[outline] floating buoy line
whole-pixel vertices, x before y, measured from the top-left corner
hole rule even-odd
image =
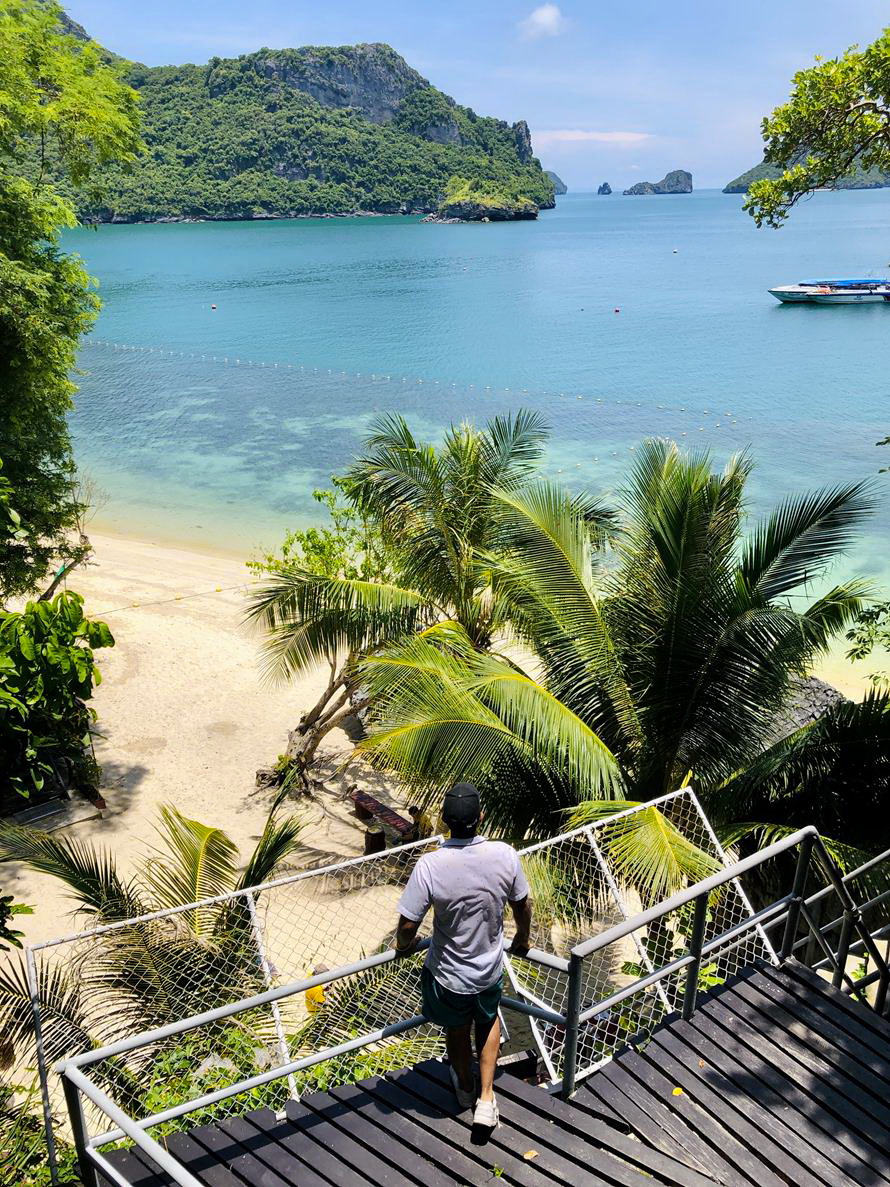
[[[416,387],[462,390],[495,398],[501,396],[529,396],[537,400],[573,400],[608,406],[647,409],[653,412],[680,413],[690,417],[716,417],[714,421],[697,427],[697,431],[738,428],[742,422],[753,422],[758,418],[728,410],[713,410],[667,404],[648,405],[639,400],[566,392],[536,391],[526,388],[497,387],[393,375],[380,372],[369,373],[349,372],[333,368],[313,367],[305,364],[259,361],[232,355],[207,354],[150,346],[141,346],[88,337],[82,345],[89,347],[99,347],[122,353],[143,354],[230,366],[359,380]],[[679,436],[688,437],[688,431],[682,431]],[[618,456],[617,450],[610,456]]]

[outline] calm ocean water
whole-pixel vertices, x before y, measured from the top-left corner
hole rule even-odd
[[[780,307],[765,289],[812,275],[887,274],[890,257],[890,190],[818,195],[795,212],[785,230],[758,232],[741,210],[741,198],[704,191],[685,197],[633,198],[568,195],[535,223],[436,226],[395,218],[115,227],[70,232],[64,243],[83,255],[106,303],[92,340],[81,351],[83,374],[73,426],[79,459],[111,496],[99,519],[105,526],[244,551],[277,540],[283,527],[312,517],[311,490],[345,465],[375,411],[399,408],[424,433],[437,434],[448,421],[529,405],[543,410],[553,429],[550,470],[572,483],[607,491],[620,484],[635,443],[647,435],[670,435],[685,445],[710,446],[719,459],[749,445],[758,463],[754,495],[760,506],[787,490],[871,475],[889,462],[873,444],[890,431],[890,306]],[[883,507],[854,562],[886,577],[887,507]]]

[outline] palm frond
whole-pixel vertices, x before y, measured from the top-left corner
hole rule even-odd
[[[247,617],[265,628],[266,676],[271,680],[285,680],[312,666],[344,651],[362,653],[387,640],[415,630],[430,618],[432,609],[428,598],[417,590],[392,584],[355,579],[323,577],[291,566],[281,566],[252,595]]]
[[[851,545],[866,519],[874,512],[875,502],[866,483],[855,483],[786,499],[750,537],[741,563],[740,574],[747,587],[768,602],[796,588],[818,576],[826,566]]]
[[[635,888],[646,905],[662,901],[686,886],[700,881],[721,869],[720,859],[692,843],[657,806],[624,801],[622,805],[600,801],[587,801],[578,804],[570,814],[570,827],[603,820],[624,807],[632,807],[637,810],[616,819],[599,830],[597,839],[621,881]]]
[[[233,889],[237,875],[237,849],[229,837],[220,829],[190,819],[171,806],[162,806],[160,833],[164,848],[156,851],[156,856],[144,864],[142,877],[160,907],[174,907],[199,901],[227,893]],[[188,913],[188,923],[195,935],[199,937],[211,932],[216,911],[213,907],[197,909]]]
[[[263,831],[237,883],[237,889],[260,885],[273,878],[284,861],[298,848],[304,824],[297,816],[290,816],[283,820],[278,820],[277,815],[287,795],[286,789],[276,797],[268,816]]]
[[[144,913],[149,909],[131,880],[123,878],[118,872],[114,858],[108,851],[74,837],[0,822],[0,862],[22,862],[30,868],[57,878],[64,883],[80,909],[104,922],[130,918]]]

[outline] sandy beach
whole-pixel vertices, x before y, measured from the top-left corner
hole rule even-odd
[[[188,816],[226,830],[246,857],[262,828],[272,794],[255,790],[255,769],[272,763],[285,746],[287,734],[324,686],[325,672],[318,671],[288,685],[271,686],[263,680],[259,634],[242,622],[251,578],[242,557],[200,551],[141,539],[93,533],[94,561],[72,576],[71,586],[83,594],[89,615],[106,620],[117,638],[114,649],[97,653],[103,680],[92,702],[99,715],[97,753],[103,768],[106,811],[71,826],[70,833],[109,848],[126,874],[154,841],[158,805],[172,803]],[[378,798],[398,803],[389,781],[354,769],[342,776],[337,771],[353,749],[343,732],[335,729],[323,746],[324,791],[317,800],[294,806],[306,821],[302,848],[290,862],[295,868],[359,854],[363,836],[343,795],[348,782],[371,783]],[[79,929],[83,921],[71,916],[72,904],[56,879],[14,866],[4,866],[2,886],[36,910],[19,924],[29,942],[44,940]],[[843,658],[843,647],[817,673],[851,697],[862,696],[863,675]]]
[[[272,763],[285,746],[287,734],[324,686],[326,673],[317,672],[282,687],[263,682],[259,633],[243,624],[246,594],[252,579],[241,557],[198,552],[147,541],[92,533],[95,560],[72,576],[70,585],[84,596],[89,615],[107,621],[116,639],[115,648],[96,653],[103,679],[92,702],[98,713],[97,755],[103,768],[107,809],[99,817],[72,824],[69,833],[110,848],[123,871],[132,872],[135,862],[154,841],[158,805],[168,802],[190,817],[226,830],[246,858],[262,828],[272,793],[255,791],[255,769]],[[291,860],[293,865],[317,864],[325,854],[352,856],[360,853],[363,835],[340,796],[348,780],[336,771],[352,748],[342,731],[334,730],[324,742],[324,768],[331,794],[295,809],[306,820],[302,851]],[[72,904],[56,879],[13,866],[3,866],[2,886],[36,910],[20,919],[20,928],[32,943],[80,929],[81,921],[71,916]],[[375,779],[377,796],[390,798]]]

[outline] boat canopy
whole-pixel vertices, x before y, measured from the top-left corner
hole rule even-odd
[[[867,278],[835,278],[802,280],[798,283],[803,287],[818,286],[830,286],[838,288],[872,286],[890,286],[890,280],[883,278],[871,277]]]

